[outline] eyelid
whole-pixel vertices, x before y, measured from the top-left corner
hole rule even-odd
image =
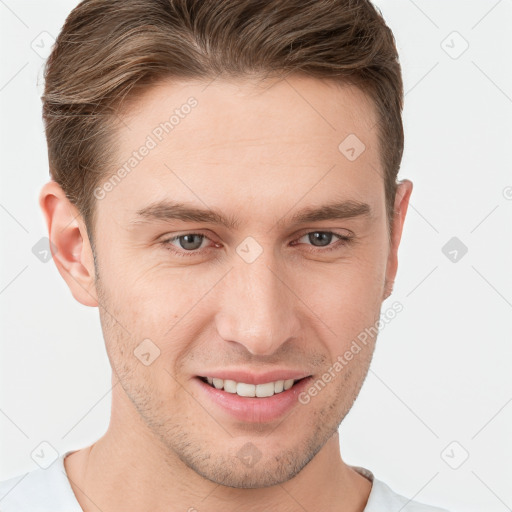
[[[299,239],[311,233],[330,233],[338,240],[326,246],[317,247],[310,244],[309,252],[316,253],[327,253],[338,249],[343,246],[352,243],[355,236],[350,230],[344,230],[348,233],[344,234],[338,233],[337,230],[327,229],[315,229],[307,228],[295,235],[291,243],[295,244]],[[171,242],[175,241],[179,238],[186,235],[196,235],[200,236],[209,241],[216,246],[220,242],[215,242],[211,237],[199,231],[187,231],[175,234],[162,240],[160,243],[165,249],[170,251],[179,257],[193,257],[201,254],[214,248],[213,246],[203,248],[191,251],[187,251],[174,246]]]
[[[303,244],[308,246],[308,252],[315,254],[323,254],[325,255],[333,251],[339,250],[342,247],[347,246],[354,243],[355,237],[353,233],[347,234],[341,234],[335,231],[318,229],[316,230],[309,230],[300,235],[297,239],[297,237],[293,240],[293,244],[297,245],[298,240],[312,233],[327,233],[333,235],[333,239],[329,245],[323,246],[318,247],[310,244]]]
[[[351,238],[355,235],[353,232],[347,229],[344,229],[345,233],[341,233],[333,228],[320,229],[310,228],[306,228],[294,234],[292,241],[295,241],[299,238],[301,238],[305,235],[312,233],[331,233],[339,236],[345,238]],[[215,241],[212,237],[199,230],[196,231],[192,230],[188,231],[179,232],[170,236],[164,235],[162,242],[168,242],[176,239],[182,236],[189,235],[197,235],[202,236],[207,239],[214,243],[221,243]]]
[[[199,230],[180,231],[176,233],[170,234],[166,234],[159,238],[160,241],[163,242],[174,240],[180,237],[188,235],[196,235],[201,236],[215,243],[214,237],[208,233],[208,234],[199,229]]]
[[[314,233],[331,233],[343,237],[350,238],[354,237],[354,233],[350,230],[346,229],[341,230],[333,228],[327,228],[323,229],[319,228],[307,228],[300,231],[294,235],[294,240],[302,237],[307,234]]]
[[[170,236],[169,236],[165,238],[160,242],[169,244],[169,243],[174,241],[174,242],[181,237],[188,235],[195,235],[203,237],[203,243],[204,241],[205,240],[209,240],[212,244],[216,244],[218,243],[213,240],[211,236],[209,236],[204,233],[197,231],[187,231],[189,232],[184,232]],[[185,251],[188,252],[198,252],[199,250],[195,250],[197,251]],[[202,250],[207,249],[205,248],[204,248],[200,250]]]

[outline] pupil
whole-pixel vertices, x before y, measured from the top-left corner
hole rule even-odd
[[[202,235],[193,234],[191,235],[184,235],[180,237],[180,244],[184,250],[185,249],[193,250],[199,248],[202,242]],[[194,238],[196,238],[196,244],[194,244]],[[199,244],[197,245],[197,240],[199,240]],[[185,240],[184,242],[182,241]],[[189,245],[191,244],[192,246]]]
[[[310,240],[315,246],[314,242],[318,241],[322,242],[322,241],[326,243],[320,244],[320,246],[330,245],[329,244],[332,240],[332,233],[324,232],[314,232],[309,235]]]

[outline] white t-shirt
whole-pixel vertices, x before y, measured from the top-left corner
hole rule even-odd
[[[76,450],[72,450],[65,453],[57,459],[46,469],[37,469],[25,474],[0,482],[0,512],[83,512],[75,496],[67,476],[64,465],[64,457]],[[383,482],[375,478],[369,470],[356,466],[350,466],[372,482],[372,487],[364,512],[448,512],[443,509],[422,504],[408,499],[395,493]]]

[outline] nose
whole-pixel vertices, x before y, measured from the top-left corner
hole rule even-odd
[[[243,345],[251,354],[264,356],[273,354],[288,340],[297,336],[300,332],[300,325],[297,307],[299,301],[293,292],[293,285],[289,274],[276,264],[276,260],[270,256],[265,258],[265,251],[255,262],[238,261],[222,282],[216,318],[217,330],[222,339]]]

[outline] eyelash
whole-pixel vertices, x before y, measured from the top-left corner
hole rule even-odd
[[[353,237],[351,236],[342,235],[338,233],[330,231],[322,231],[319,230],[315,231],[309,231],[300,235],[297,240],[311,233],[322,233],[331,234],[338,238],[338,243],[311,251],[315,253],[326,253],[338,249],[342,246],[346,246],[353,241]],[[191,235],[195,235],[200,236],[213,242],[212,240],[205,235],[201,233],[190,232],[175,236],[162,241],[161,243],[164,247],[166,249],[170,251],[178,257],[192,257],[200,254],[200,250],[187,251],[183,250],[180,251],[175,249],[171,244],[171,242],[175,241],[184,236]]]

